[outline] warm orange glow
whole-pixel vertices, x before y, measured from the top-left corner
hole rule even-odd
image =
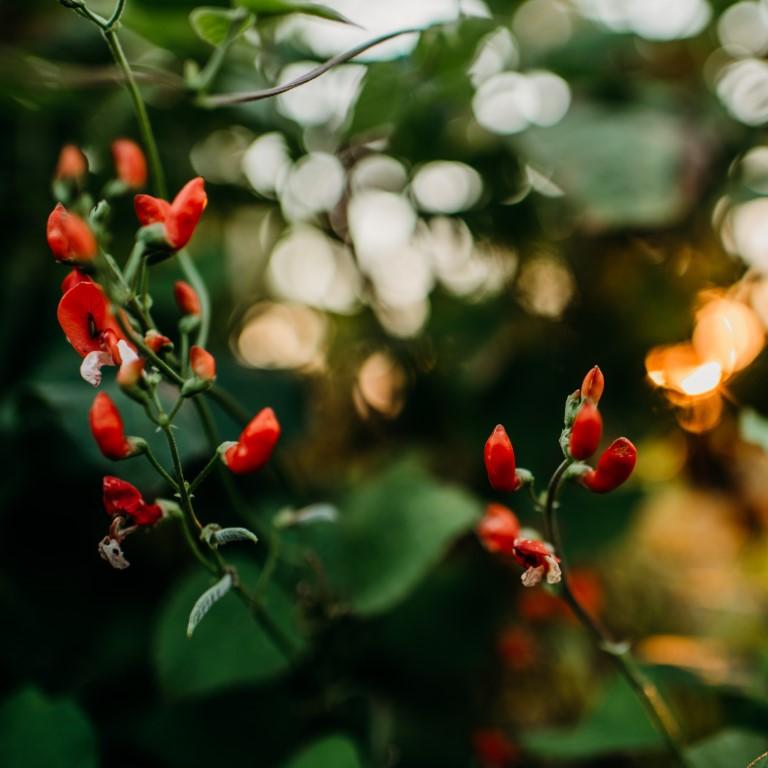
[[[699,396],[715,391],[722,381],[722,365],[717,361],[702,359],[690,343],[654,348],[646,357],[646,369],[648,377],[657,386],[688,396]]]
[[[715,392],[701,397],[692,397],[684,404],[679,406],[676,411],[677,420],[680,426],[688,432],[699,434],[709,431],[718,425],[722,417],[723,401],[719,393]]]
[[[739,301],[724,297],[710,300],[697,312],[695,329],[693,335],[693,345],[700,359],[719,363],[725,375],[729,375],[743,369],[753,361],[762,350],[765,343],[765,330],[757,314],[747,305]]]
[[[710,392],[716,389],[720,382],[722,377],[722,368],[719,362],[708,362],[700,365],[680,380],[680,387],[683,393],[692,396],[702,395]]]

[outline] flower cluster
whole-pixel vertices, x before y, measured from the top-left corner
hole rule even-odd
[[[150,312],[152,302],[148,292],[148,272],[150,265],[183,249],[191,239],[208,202],[203,178],[189,180],[171,202],[142,193],[135,194],[134,205],[140,226],[134,248],[122,266],[104,249],[108,239],[109,200],[119,195],[140,190],[147,182],[147,164],[140,146],[128,139],[117,139],[112,146],[115,176],[104,185],[103,199],[95,205],[87,192],[89,174],[87,158],[76,146],[68,145],[61,150],[52,188],[59,201],[49,216],[46,231],[48,244],[56,260],[73,267],[62,282],[57,317],[65,337],[81,358],[80,376],[96,388],[102,384],[102,367],[117,366],[116,382],[124,393],[143,407],[149,420],[166,433],[172,452],[177,451],[171,431],[173,418],[184,401],[212,389],[216,378],[216,362],[200,332],[203,305],[197,291],[187,281],[177,280],[173,295],[180,313],[176,343],[156,326]],[[99,543],[99,552],[114,568],[128,567],[120,547],[126,536],[140,528],[150,527],[180,507],[174,502],[146,503],[138,489],[121,478],[104,477],[104,505],[112,520],[107,536]],[[96,394],[88,415],[91,432],[103,456],[115,461],[145,455],[165,480],[173,484],[177,497],[182,486],[186,486],[174,456],[175,478],[160,465],[143,438],[127,435],[122,414],[111,397],[103,391]],[[281,433],[279,422],[271,408],[264,408],[245,426],[237,441],[220,444],[211,462],[218,457],[233,474],[246,474],[260,469],[269,460]],[[157,387],[164,378],[180,388],[177,402],[167,414]],[[188,516],[197,523],[188,493]],[[182,350],[182,360],[174,353],[177,346]],[[193,333],[197,333],[196,343],[189,344]]]
[[[616,440],[600,455],[595,469],[582,462],[593,456],[599,448],[602,437],[603,425],[598,406],[605,385],[603,373],[596,365],[585,375],[581,388],[569,396],[566,402],[564,425],[559,444],[565,456],[561,472],[556,473],[555,480],[572,479],[595,493],[605,493],[613,490],[625,482],[633,471],[638,456],[634,445],[625,437]],[[490,503],[477,527],[478,536],[487,550],[514,560],[524,569],[521,580],[524,586],[534,586],[545,580],[551,585],[562,580],[561,562],[552,544],[544,541],[533,531],[522,529],[517,517],[511,509],[499,503]],[[527,470],[518,468],[512,443],[503,425],[498,424],[485,443],[484,460],[489,483],[495,491],[514,492],[534,482],[533,475]],[[554,506],[554,498],[547,497],[542,506]]]

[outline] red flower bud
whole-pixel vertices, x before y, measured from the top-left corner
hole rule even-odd
[[[71,288],[80,283],[86,282],[87,283],[92,283],[93,281],[90,277],[78,269],[76,267],[66,275],[61,284],[61,291],[63,295],[65,293]]]
[[[89,421],[91,430],[100,450],[105,457],[115,460],[125,458],[134,453],[134,448],[126,438],[123,421],[120,413],[113,401],[106,393],[100,392],[94,399],[89,412]]]
[[[240,474],[250,473],[257,470],[263,466],[270,458],[281,432],[280,426],[272,409],[267,407],[257,414],[245,428],[241,434],[238,442],[227,450],[224,455],[224,462],[233,473]]]
[[[133,188],[140,188],[145,185],[147,178],[147,164],[140,146],[130,139],[116,139],[112,145],[112,152],[116,170],[117,178],[127,186]]]
[[[513,556],[515,542],[520,534],[520,524],[514,513],[506,506],[496,503],[491,503],[486,506],[485,514],[476,527],[477,534],[484,547],[490,552]]]
[[[604,377],[601,370],[598,366],[594,366],[585,376],[581,388],[581,394],[583,398],[590,399],[597,405],[602,396],[604,389]]]
[[[110,516],[131,517],[136,525],[143,526],[152,525],[158,521],[163,515],[161,507],[157,504],[147,504],[138,489],[128,482],[113,476],[104,476],[103,481],[103,500],[105,509]]]
[[[572,425],[569,443],[569,452],[574,459],[583,460],[593,455],[599,446],[602,434],[602,418],[596,406],[591,400],[587,400],[580,408]]]
[[[97,245],[95,237],[84,220],[78,216],[69,212],[60,202],[54,209],[47,220],[47,239],[49,246],[57,260],[68,262],[84,262],[91,261],[97,253]]]
[[[503,426],[498,424],[485,444],[484,456],[485,466],[490,484],[496,491],[513,491],[518,489],[521,484],[516,474],[516,466],[514,450],[510,440]]]
[[[210,353],[200,346],[193,345],[190,350],[189,357],[191,370],[197,377],[204,381],[212,381],[216,376],[216,363],[215,359]]]
[[[64,181],[71,180],[78,181],[84,177],[88,170],[87,160],[81,150],[75,144],[68,144],[63,146],[60,152],[54,175],[54,178]]]
[[[184,247],[190,239],[207,204],[207,198],[202,177],[197,177],[186,184],[175,197],[172,203],[147,195],[137,195],[134,200],[135,211],[140,222],[144,226],[156,223],[165,223],[166,239],[171,247],[177,250]]]
[[[201,315],[201,306],[199,298],[193,287],[188,283],[184,281],[176,281],[174,288],[174,297],[177,305],[182,314],[189,315]]]
[[[172,347],[173,343],[170,338],[161,334],[158,331],[151,329],[146,332],[144,339],[145,344],[154,352],[157,353],[161,351],[164,347]]]
[[[626,438],[622,437],[616,440],[603,452],[598,461],[597,468],[589,471],[582,475],[580,479],[583,485],[593,492],[600,493],[610,492],[625,482],[631,474],[636,464],[637,458],[637,451],[634,445]]]

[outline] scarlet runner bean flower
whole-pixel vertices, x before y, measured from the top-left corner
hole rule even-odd
[[[511,555],[514,549],[514,545],[520,534],[520,524],[513,511],[501,504],[495,503],[489,503],[486,508],[484,516],[477,525],[477,534],[485,548],[490,552]]]
[[[115,460],[126,458],[134,454],[136,449],[126,436],[123,422],[120,412],[109,396],[105,392],[101,392],[96,395],[89,412],[89,424],[95,440],[100,450],[105,457]]]
[[[216,376],[216,365],[215,358],[205,349],[197,345],[193,345],[190,350],[189,357],[191,370],[198,378],[204,381],[213,381]]]
[[[84,263],[92,261],[95,257],[98,249],[96,239],[85,221],[65,208],[63,204],[58,203],[49,216],[47,223],[47,242],[56,259],[65,262],[77,262]]]
[[[61,290],[62,294],[66,293],[69,289],[82,282],[93,283],[93,280],[86,274],[79,269],[75,268],[66,275],[61,284]]]
[[[159,504],[147,504],[138,489],[130,483],[114,476],[104,476],[103,481],[103,498],[105,509],[110,516],[114,517],[119,516],[131,518],[134,523],[139,526],[147,526],[154,525],[164,514]]]
[[[608,493],[621,485],[632,475],[637,459],[637,450],[631,441],[626,438],[622,437],[614,441],[600,456],[596,469],[586,471],[579,476],[580,482],[590,490],[596,493]]]
[[[569,442],[569,453],[575,459],[582,460],[591,457],[599,447],[602,434],[602,419],[594,401],[586,400],[577,413],[572,426]]]
[[[147,166],[145,157],[140,147],[131,139],[116,139],[112,145],[112,151],[117,177],[121,181],[128,187],[136,189],[143,187],[146,183],[147,177]]]
[[[185,315],[192,315],[197,316],[201,314],[201,304],[198,295],[192,286],[188,283],[184,281],[176,281],[174,288],[174,295],[175,301],[180,311]]]
[[[88,278],[75,276],[71,272],[64,282],[68,285],[77,280],[62,296],[57,311],[58,321],[69,342],[83,359],[80,370],[82,378],[97,387],[101,381],[101,368],[105,365],[117,365],[137,359],[136,351],[125,339],[116,319],[109,309],[107,299],[101,287]]]
[[[585,376],[583,380],[580,392],[582,398],[591,400],[596,405],[598,404],[604,391],[604,376],[601,370],[598,366],[594,366]]]
[[[242,432],[238,442],[228,448],[223,455],[223,461],[231,471],[237,474],[246,474],[260,469],[270,458],[281,433],[281,429],[273,410],[269,408],[263,408],[251,421]]]
[[[514,491],[521,487],[522,482],[517,473],[514,449],[505,429],[500,423],[495,428],[486,442],[484,453],[484,462],[490,485],[497,491]]]
[[[169,246],[176,250],[183,248],[189,241],[207,204],[207,198],[202,177],[196,177],[182,188],[171,203],[167,201],[144,194],[136,195],[134,205],[138,219],[143,226],[159,223],[165,226],[165,239]]]
[[[86,158],[80,148],[73,144],[68,144],[63,146],[60,152],[57,164],[55,171],[54,178],[63,181],[80,181],[86,174],[88,170],[88,166]]]

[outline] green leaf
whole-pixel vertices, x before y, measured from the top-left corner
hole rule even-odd
[[[286,529],[286,539],[290,537],[304,547],[317,550],[331,584],[358,614],[369,615],[386,611],[404,599],[440,559],[453,541],[469,529],[480,516],[480,503],[458,489],[439,484],[412,460],[398,464],[364,487],[350,494],[342,504],[338,522],[334,525],[323,525]]]
[[[356,26],[357,25],[335,9],[324,5],[308,2],[293,2],[289,0],[237,0],[237,4],[253,12],[259,19],[296,13],[300,13]]]
[[[582,722],[573,727],[563,728],[546,728],[529,731],[522,736],[526,749],[548,758],[585,759],[599,755],[640,750],[654,750],[663,744],[662,738],[651,722],[643,705],[623,678],[616,678],[604,690],[595,707]]]
[[[156,630],[154,646],[154,661],[160,684],[167,693],[175,695],[199,694],[268,681],[287,670],[289,662],[240,600],[231,592],[222,598],[207,621],[200,624],[190,640],[185,634],[189,612],[201,593],[211,586],[209,577],[203,573],[196,573],[181,582],[167,600]],[[273,580],[263,596],[263,605],[268,614],[300,651],[304,640],[299,633],[295,605]],[[246,585],[255,583],[259,570],[252,563],[241,563],[237,566],[241,582]]]
[[[768,750],[768,737],[753,732],[735,729],[730,729],[721,732],[701,742],[687,751],[687,755],[693,768],[730,768],[734,766],[744,767],[750,764]],[[763,766],[768,765],[768,761],[755,764]]]
[[[189,16],[191,24],[196,34],[204,41],[214,46],[220,46],[229,36],[232,41],[238,37],[254,24],[254,15],[245,12],[241,9],[227,9],[215,7],[199,7],[191,11]],[[233,24],[238,24],[233,30]]]
[[[740,436],[744,441],[758,446],[768,452],[768,420],[752,409],[746,408],[741,411],[739,418],[739,430]]]
[[[361,764],[353,742],[344,736],[334,735],[317,741],[301,751],[284,764],[284,768],[360,768]]]
[[[96,738],[89,720],[74,702],[64,699],[51,699],[35,688],[26,688],[5,701],[0,710],[0,765],[6,768],[96,768],[98,762]]]

